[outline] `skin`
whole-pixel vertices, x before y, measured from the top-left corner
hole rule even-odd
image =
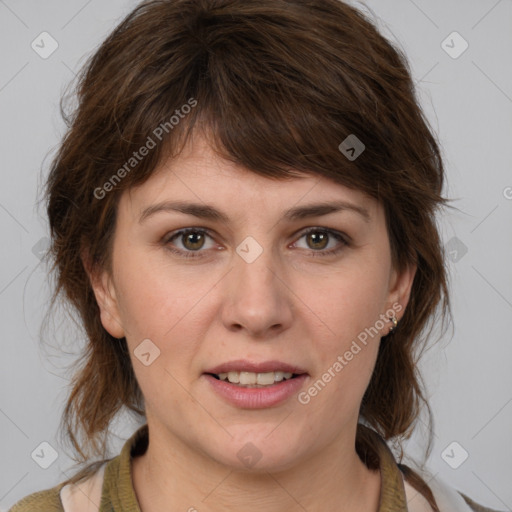
[[[162,163],[148,181],[123,193],[120,200],[112,254],[112,273],[100,270],[89,272],[105,329],[116,338],[126,337],[136,377],[145,398],[150,440],[147,452],[133,459],[132,480],[142,511],[176,510],[315,511],[323,509],[354,511],[379,509],[380,474],[367,469],[355,452],[355,438],[360,404],[374,367],[381,335],[387,334],[392,323],[376,321],[395,305],[400,305],[399,321],[408,301],[415,270],[413,266],[399,273],[393,268],[382,206],[369,196],[312,174],[281,181],[259,176],[217,156],[203,138],[196,134],[177,158]],[[309,375],[302,392],[323,375],[366,327],[385,325],[308,404],[301,404],[295,396],[271,408],[251,410],[236,407],[215,394],[202,372],[232,359],[279,360],[303,367]],[[139,222],[140,214],[150,206],[170,200],[205,203],[223,211],[229,218],[227,223],[169,211],[156,213]],[[369,220],[351,209],[291,222],[282,218],[288,208],[335,200],[349,202],[368,210]],[[247,236],[253,237],[264,250],[256,260],[248,264],[235,250]],[[151,339],[161,354],[147,367],[133,353],[143,339]],[[330,235],[328,244],[303,233],[309,227],[335,230],[350,238],[347,245]],[[236,454],[249,441],[262,455],[257,464],[249,469]],[[203,244],[181,235],[169,241],[175,231],[191,227],[209,230]],[[197,246],[203,257],[187,258],[172,253],[169,248],[192,252]],[[341,248],[337,254],[320,256],[331,248]]]

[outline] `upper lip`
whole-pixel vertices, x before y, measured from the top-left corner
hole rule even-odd
[[[301,374],[308,373],[303,368],[276,360],[257,362],[245,360],[235,360],[223,363],[222,363],[205,371],[204,373],[218,374],[232,371],[236,371],[240,372],[243,371],[257,373],[264,373],[278,371],[289,372],[295,374]]]

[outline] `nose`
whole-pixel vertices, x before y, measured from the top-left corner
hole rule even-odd
[[[277,261],[272,261],[272,255],[270,250],[264,250],[255,261],[248,262],[237,254],[234,255],[234,268],[228,273],[225,291],[225,298],[222,309],[222,322],[229,331],[240,331],[245,330],[252,338],[267,339],[277,335],[291,326],[293,313],[292,302],[293,295],[290,290],[290,284],[286,282],[285,273]]]

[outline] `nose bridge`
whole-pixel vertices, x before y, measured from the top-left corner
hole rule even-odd
[[[264,249],[256,247],[254,243],[249,241],[239,245],[237,249],[237,256],[235,259],[235,274],[240,281],[240,284],[245,283],[245,288],[252,293],[273,293],[276,285],[275,280],[277,279],[275,267],[279,267],[279,263],[275,257],[270,247]]]
[[[283,283],[282,269],[279,259],[271,248],[259,243],[254,237],[247,237],[237,246],[233,261],[234,266],[233,271],[229,273],[229,291],[227,295],[224,311],[224,321],[227,328],[242,327],[254,334],[261,334],[270,329],[285,328],[291,320],[291,311],[288,294]]]

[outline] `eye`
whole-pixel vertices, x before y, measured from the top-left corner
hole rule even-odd
[[[173,233],[163,239],[162,242],[166,249],[175,254],[182,257],[205,257],[207,250],[215,247],[212,236],[205,230],[201,228],[186,228]],[[299,240],[305,238],[307,246],[305,249],[310,249],[309,254],[313,256],[331,256],[339,252],[349,245],[348,237],[334,230],[320,227],[313,227],[302,233]],[[205,243],[207,239],[213,240],[209,245]],[[297,242],[293,245],[297,247]]]
[[[205,247],[205,242],[206,238],[211,238],[207,231],[197,228],[188,228],[179,231],[164,239],[163,243],[170,251],[185,257],[200,257],[204,255],[195,253],[205,252],[200,249],[211,249],[213,246]],[[178,247],[181,244],[182,248]],[[178,243],[176,245],[175,239]],[[177,247],[172,247],[178,245]]]
[[[339,253],[345,246],[349,245],[345,236],[338,232],[330,229],[324,228],[314,227],[307,230],[299,239],[305,238],[307,246],[306,249],[312,249],[311,254],[314,256],[328,256]],[[330,245],[332,246],[328,250],[324,250]],[[334,244],[329,244],[332,242],[339,242]]]

